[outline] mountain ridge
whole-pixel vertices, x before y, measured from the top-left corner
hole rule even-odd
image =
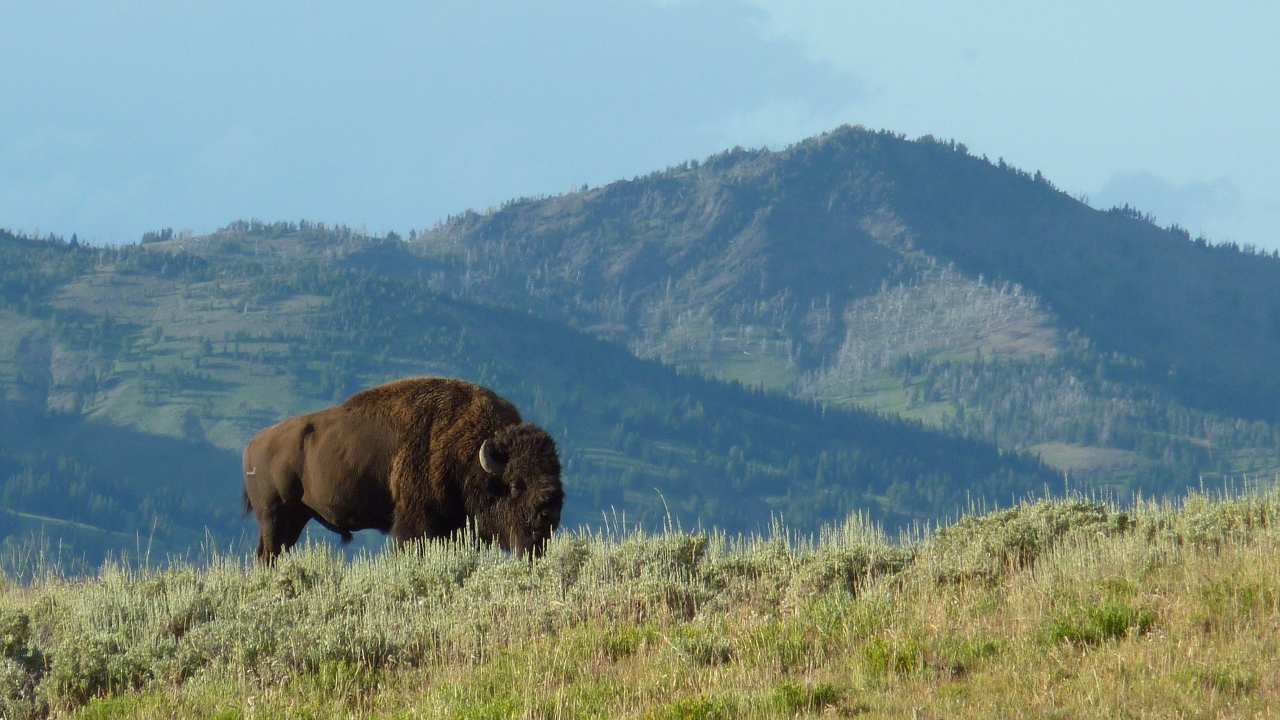
[[[1023,494],[1053,476],[1031,458],[1001,454],[993,447],[864,411],[824,409],[814,403],[677,372],[659,362],[632,357],[625,349],[528,313],[441,296],[409,281],[327,261],[255,262],[228,256],[215,261],[151,244],[124,249],[91,249],[13,241],[0,252],[42,254],[47,262],[24,264],[54,271],[42,297],[27,295],[2,310],[26,319],[9,325],[0,347],[0,377],[12,408],[22,409],[0,451],[14,468],[2,488],[7,508],[95,526],[94,507],[112,513],[111,496],[129,504],[146,501],[145,487],[165,488],[133,524],[160,524],[166,549],[201,530],[170,475],[141,449],[135,467],[116,455],[108,466],[126,483],[110,494],[57,503],[75,485],[114,487],[91,453],[65,448],[85,469],[79,473],[57,471],[58,443],[46,436],[48,448],[14,443],[45,417],[87,437],[121,427],[134,435],[201,449],[207,461],[184,475],[208,488],[206,520],[219,543],[243,535],[245,523],[238,518],[238,448],[257,429],[288,415],[328,405],[363,387],[410,374],[465,376],[512,398],[528,418],[549,428],[562,448],[569,502],[563,515],[570,526],[591,522],[613,507],[640,524],[704,524],[739,530],[761,529],[779,517],[801,530],[836,520],[857,507],[896,527],[957,506],[978,486],[1006,498]],[[129,443],[97,443],[100,449]]]
[[[569,293],[554,285],[557,278],[618,276],[620,294],[658,293],[663,276],[641,277],[660,250],[676,290],[687,287],[686,305],[714,302],[728,305],[742,298],[716,294],[752,283],[770,300],[789,292],[793,313],[808,313],[825,291],[842,292],[847,300],[865,296],[923,254],[971,275],[1014,282],[1043,298],[1067,326],[1082,330],[1107,352],[1121,352],[1164,370],[1183,369],[1203,382],[1185,393],[1189,401],[1220,410],[1209,395],[1217,390],[1249,417],[1280,418],[1280,386],[1264,362],[1228,361],[1198,356],[1195,349],[1220,345],[1227,331],[1246,357],[1280,357],[1280,263],[1273,256],[1241,253],[1193,240],[1178,228],[1163,229],[1123,211],[1096,211],[1055,188],[1045,178],[971,156],[962,146],[846,127],[779,151],[731,152],[634,180],[555,198],[514,202],[485,215],[467,214],[417,236],[416,244],[427,257],[446,258],[465,246],[468,282],[482,284],[484,293],[515,294],[514,303],[534,301],[551,292],[573,299],[593,289],[588,283]],[[503,259],[527,276],[528,298],[518,297],[524,285],[484,274]],[[629,221],[626,234],[606,223],[590,227],[594,203]],[[610,298],[586,296],[574,308],[580,313],[608,315]],[[1223,378],[1233,369],[1266,390],[1262,401]],[[690,237],[721,250],[711,268],[699,262]],[[577,213],[558,225],[538,222],[578,208]],[[1126,332],[1103,321],[1117,313],[1124,314]],[[676,218],[670,225],[651,222],[655,212]],[[1179,313],[1197,321],[1177,327]],[[1159,304],[1175,302],[1176,310],[1157,311]],[[1045,255],[1039,264],[1027,259],[1031,252]],[[603,258],[616,257],[616,268],[605,267]],[[637,312],[635,308],[614,309],[614,315]],[[776,256],[784,246],[789,252],[782,262]],[[740,270],[731,281],[724,268]],[[1232,291],[1232,280],[1246,289]]]
[[[134,247],[96,248],[0,233],[0,384],[6,404],[39,419],[52,416],[234,452],[258,426],[330,403],[377,382],[414,374],[454,374],[492,386],[564,441],[571,522],[588,522],[611,509],[632,510],[634,519],[751,529],[780,516],[804,530],[860,510],[893,527],[928,521],[973,500],[999,502],[1071,483],[1115,495],[1179,493],[1205,476],[1280,471],[1280,426],[1272,417],[1278,386],[1266,372],[1280,337],[1267,329],[1268,312],[1280,319],[1280,262],[1157,228],[1133,210],[1095,211],[1053,188],[1045,178],[971,156],[960,145],[845,127],[779,152],[734,150],[639,178],[554,197],[512,201],[486,214],[467,212],[425,231],[379,237],[319,223],[239,221],[205,237],[159,230]],[[0,448],[6,507],[46,516],[49,492],[102,474],[63,472],[8,440]],[[243,529],[234,518],[215,516],[221,538]],[[64,520],[91,524],[91,498]],[[182,506],[168,499],[148,517],[170,517]],[[219,470],[228,486],[238,493],[237,469]],[[143,472],[138,487],[167,480]],[[1152,281],[1157,270],[1184,282]]]
[[[802,396],[888,410],[1019,450],[1062,442],[1063,431],[1007,440],[998,428],[1027,415],[926,388],[926,375],[900,372],[924,358],[954,376],[959,354],[1004,362],[1006,376],[1036,372],[1047,385],[1066,375],[1087,391],[1088,416],[1076,418],[1097,431],[1068,433],[1076,448],[1101,454],[1122,450],[1181,482],[1206,469],[1222,472],[1280,468],[1274,439],[1241,452],[1267,462],[1220,463],[1206,454],[1189,462],[1170,458],[1190,454],[1234,421],[1266,423],[1272,437],[1280,409],[1280,379],[1269,369],[1280,356],[1280,254],[1193,239],[1176,225],[1164,230],[1130,207],[1098,212],[1059,190],[1045,177],[969,155],[963,145],[846,127],[776,152],[737,150],[580,193],[514,201],[485,214],[467,213],[410,238],[416,253],[454,271],[430,276],[440,291],[533,309],[674,365]],[[1115,445],[1106,416],[1121,416],[1137,436],[1144,425],[1161,437],[1198,434],[1198,441],[1154,447],[1151,434]],[[623,277],[605,293],[580,278]],[[926,320],[939,311],[957,318],[951,329]],[[1075,400],[1042,415],[1078,412]],[[1007,380],[1003,392],[1016,394],[1018,379]],[[961,327],[972,336],[947,338]],[[869,339],[852,332],[873,328]],[[988,415],[974,427],[975,411]]]

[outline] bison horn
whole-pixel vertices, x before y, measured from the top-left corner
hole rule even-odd
[[[479,450],[479,460],[482,467],[487,473],[497,476],[501,475],[506,464],[506,460],[494,446],[486,439],[482,444]]]

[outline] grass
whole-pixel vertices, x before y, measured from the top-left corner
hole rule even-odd
[[[1031,445],[1027,449],[1038,456],[1045,463],[1060,470],[1089,473],[1089,472],[1132,473],[1140,470],[1150,462],[1134,451],[1094,446],[1087,446],[1054,441]]]
[[[798,372],[793,366],[789,366],[785,357],[758,351],[750,355],[737,351],[717,354],[699,364],[704,371],[726,381],[738,382],[749,387],[758,387],[778,392],[785,392],[795,382]]]
[[[1270,630],[1280,624],[1280,492],[1226,498],[1189,497],[1180,503],[1120,508],[1079,499],[1040,502],[962,519],[943,529],[892,543],[856,518],[813,539],[786,534],[747,538],[671,532],[560,535],[534,565],[459,540],[348,559],[325,547],[308,546],[265,568],[238,557],[212,557],[203,565],[144,569],[108,564],[90,579],[68,579],[51,570],[28,583],[6,578],[0,590],[0,716],[278,718],[751,718],[840,716],[1265,717],[1280,706],[1280,642]]]
[[[919,421],[929,427],[942,428],[955,415],[956,406],[950,401],[912,402],[908,390],[909,386],[917,383],[910,378],[887,371],[881,371],[864,379],[855,386],[842,388],[839,393],[823,395],[823,399],[838,406],[851,407],[897,416],[909,420]]]

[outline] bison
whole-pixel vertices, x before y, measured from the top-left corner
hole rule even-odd
[[[561,469],[553,439],[539,427],[523,422],[514,405],[486,388],[455,379],[415,378],[393,382],[358,393],[339,405],[283,421],[259,432],[244,450],[244,511],[256,513],[260,531],[257,556],[267,562],[295,544],[307,522],[313,519],[348,542],[354,530],[375,529],[391,535],[399,543],[419,538],[442,538],[463,529],[471,518],[479,536],[519,555],[538,555],[559,522],[564,495],[560,479]]]

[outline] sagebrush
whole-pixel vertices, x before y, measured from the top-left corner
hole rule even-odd
[[[1279,666],[1273,629],[1280,620],[1280,562],[1276,558],[1280,493],[1213,499],[1195,495],[1176,505],[1149,503],[1123,509],[1084,499],[1042,501],[960,520],[940,530],[893,541],[856,516],[812,539],[777,530],[766,536],[736,538],[714,533],[583,532],[559,534],[541,560],[529,564],[463,538],[347,558],[328,546],[312,546],[287,554],[270,568],[228,555],[155,569],[108,563],[92,578],[70,579],[51,571],[29,582],[7,581],[0,595],[0,716],[277,717],[786,717],[833,714],[971,716],[1264,716],[1275,709]]]

